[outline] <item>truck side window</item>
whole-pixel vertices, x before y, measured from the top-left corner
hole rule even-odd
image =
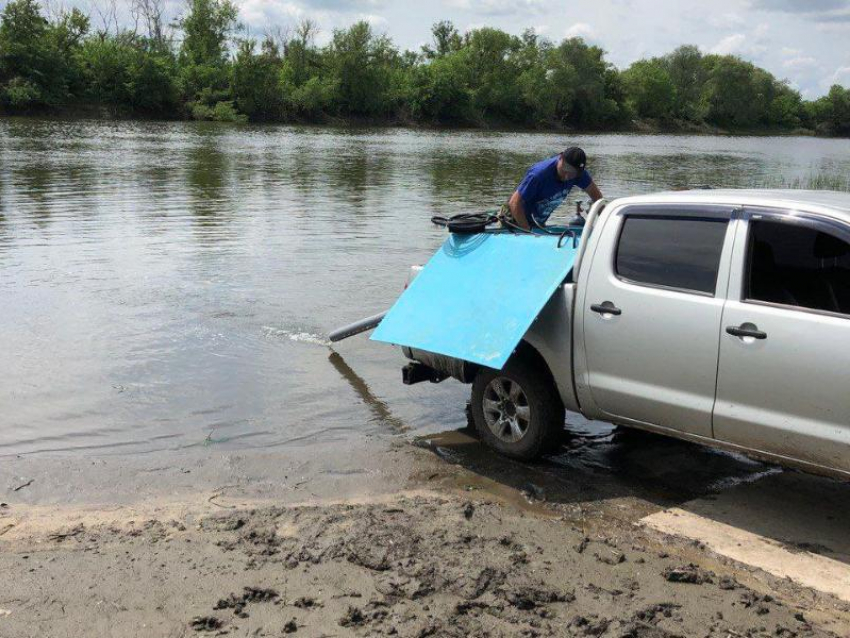
[[[748,256],[749,273],[744,299],[850,315],[850,244],[833,234],[800,224],[763,220],[751,220]]]
[[[616,254],[616,272],[622,278],[630,282],[711,294],[715,292],[718,270],[728,222],[724,219],[632,215],[625,218]]]

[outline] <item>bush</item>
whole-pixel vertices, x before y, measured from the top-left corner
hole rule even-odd
[[[40,89],[32,82],[26,79],[18,77],[13,77],[2,91],[2,103],[13,110],[22,110],[32,106],[42,103],[42,95]]]
[[[658,61],[640,61],[635,63],[621,75],[629,104],[639,116],[648,118],[665,119],[673,116],[675,102],[675,88],[672,80],[667,70]]]
[[[235,108],[232,101],[220,101],[211,107],[200,102],[193,103],[190,106],[193,119],[210,121],[227,122],[244,123],[248,121],[247,116],[238,112]]]
[[[413,75],[411,105],[411,114],[417,119],[429,122],[442,123],[465,123],[473,120],[472,107],[473,94],[468,85],[467,70],[461,52],[435,59],[429,63],[416,68]]]

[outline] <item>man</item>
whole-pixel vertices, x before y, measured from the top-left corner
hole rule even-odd
[[[573,186],[579,186],[595,201],[604,197],[586,169],[587,156],[581,148],[570,147],[558,155],[534,164],[528,171],[508,202],[507,207],[516,224],[525,229],[544,225],[552,213],[567,197]]]

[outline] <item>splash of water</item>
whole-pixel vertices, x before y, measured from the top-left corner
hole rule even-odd
[[[329,347],[331,346],[331,342],[325,337],[321,335],[305,331],[298,331],[285,329],[275,328],[268,326],[263,326],[264,334],[269,337],[282,338],[297,342],[307,343]]]

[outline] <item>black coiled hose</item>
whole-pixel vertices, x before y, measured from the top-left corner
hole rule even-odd
[[[460,234],[475,234],[487,232],[487,226],[501,221],[502,227],[510,232],[528,234],[534,234],[533,230],[523,228],[507,217],[487,212],[481,213],[461,213],[450,217],[438,216],[433,216],[430,221],[438,226],[447,228],[451,233]],[[572,238],[574,248],[578,243],[578,235],[573,228],[562,231],[556,231],[550,230],[536,222],[533,217],[529,217],[531,224],[539,231],[545,234],[558,236],[558,248],[562,248],[565,239]]]
[[[431,217],[431,222],[439,226],[447,228],[449,232],[461,234],[477,234],[485,231],[486,227],[498,221],[498,215],[491,213],[462,213],[451,217],[435,216]]]

